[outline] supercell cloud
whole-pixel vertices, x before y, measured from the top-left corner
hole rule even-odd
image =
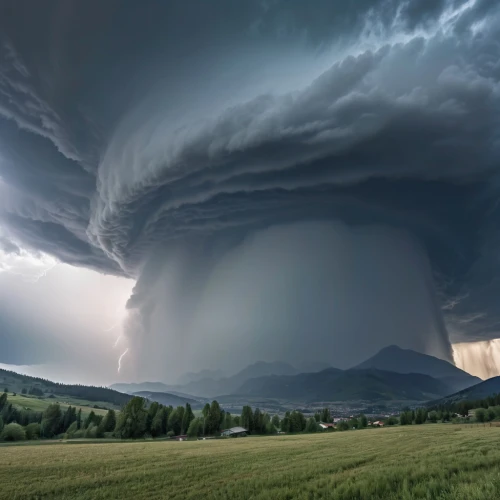
[[[136,280],[124,327],[129,350],[121,363],[128,376],[165,378],[194,365],[231,367],[259,359],[320,360],[347,367],[391,342],[451,359],[450,343],[499,338],[499,295],[500,193],[500,5],[490,0],[364,0],[360,2],[279,0],[157,2],[3,1],[0,13],[0,251],[4,256],[36,251],[71,265]]]

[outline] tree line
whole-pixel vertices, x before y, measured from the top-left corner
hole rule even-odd
[[[19,408],[8,402],[8,394],[3,392],[0,396],[0,438],[4,440],[15,440],[62,437],[69,438],[115,438],[128,439],[169,437],[183,435],[193,438],[204,436],[218,436],[225,429],[237,426],[244,427],[249,434],[263,435],[267,434],[315,432],[322,430],[318,423],[332,423],[333,419],[329,409],[325,408],[308,418],[300,411],[287,411],[282,418],[249,406],[244,406],[240,415],[233,415],[221,408],[217,401],[204,405],[200,416],[196,417],[189,403],[175,408],[146,400],[140,397],[131,397],[118,413],[109,409],[105,415],[99,415],[93,410],[83,416],[81,409],[69,405],[64,411],[58,403],[51,404],[42,412]],[[417,425],[426,423],[449,422],[455,419],[456,409],[460,409],[463,416],[468,415],[470,409],[476,408],[475,419],[479,422],[487,422],[500,417],[500,398],[494,396],[478,401],[464,401],[430,410],[427,408],[403,409],[398,418],[394,416],[385,419],[384,425]],[[360,415],[337,423],[336,430],[362,429],[369,425],[366,415]]]
[[[71,438],[115,438],[128,439],[169,437],[183,435],[193,438],[204,436],[218,436],[225,429],[237,426],[244,427],[249,434],[264,434],[314,432],[320,430],[319,421],[332,421],[328,409],[307,419],[301,411],[288,411],[282,418],[249,406],[244,406],[240,415],[233,415],[221,408],[217,400],[205,405],[199,417],[195,416],[189,403],[175,408],[146,400],[140,397],[132,397],[122,408],[120,412],[110,410],[104,415],[98,415],[92,409],[87,415],[82,415],[82,410],[72,406],[63,410],[58,403],[51,404],[42,412],[18,408],[9,402],[7,393],[0,395],[0,437],[5,440],[17,440],[60,437]],[[366,417],[362,416],[340,425],[340,429],[367,427]]]
[[[428,408],[431,410],[444,412],[445,411],[455,413],[464,417],[468,416],[470,410],[481,408],[487,410],[495,407],[500,406],[500,394],[495,394],[485,398],[472,400],[466,400],[454,402],[453,401],[432,405]]]

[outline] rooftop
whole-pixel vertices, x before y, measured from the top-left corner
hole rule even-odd
[[[244,428],[239,426],[237,427],[235,427],[228,429],[223,430],[222,432],[237,433],[247,432],[248,431]]]

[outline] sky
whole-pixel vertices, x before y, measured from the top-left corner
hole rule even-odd
[[[500,5],[490,0],[337,0],[212,0],[158,1],[4,0],[0,7],[0,364],[60,380],[104,384],[119,380],[175,380],[182,373],[206,368],[233,371],[258,360],[282,360],[296,365],[317,361],[347,369],[391,343],[441,357],[485,378],[499,373],[500,213]]]

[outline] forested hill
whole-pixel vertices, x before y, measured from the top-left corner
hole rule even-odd
[[[7,389],[11,392],[26,393],[39,396],[55,394],[68,396],[96,402],[105,402],[120,406],[124,405],[131,399],[130,395],[124,394],[108,388],[102,387],[79,385],[70,385],[53,382],[45,379],[24,375],[11,371],[0,369],[0,390]]]
[[[484,381],[471,387],[437,400],[428,403],[432,406],[445,406],[455,404],[464,401],[474,401],[486,399],[500,394],[500,376],[497,376]]]

